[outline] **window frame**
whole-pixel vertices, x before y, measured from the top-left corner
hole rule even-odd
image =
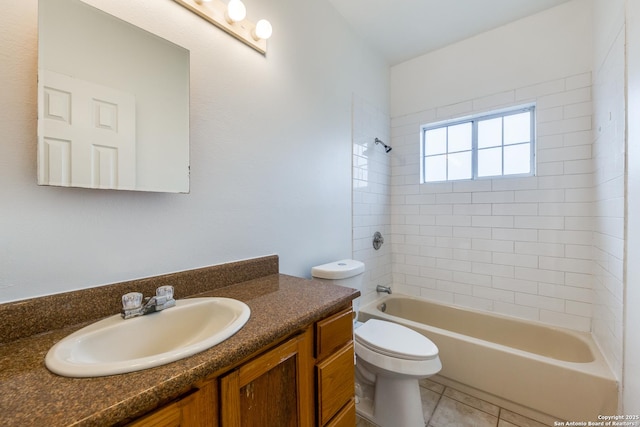
[[[531,103],[503,109],[452,119],[431,123],[420,126],[420,184],[440,183],[477,180],[511,178],[535,176],[536,172],[536,103]],[[425,145],[426,141],[425,135],[427,131],[455,126],[466,123],[471,123],[472,130],[471,153],[471,178],[455,179],[449,179],[448,160],[446,165],[447,180],[427,181],[425,176],[426,170],[426,158],[444,154],[425,155],[426,149]],[[524,113],[530,112],[530,142],[517,143],[504,145],[504,119],[502,123],[502,140],[501,145],[489,148],[501,147],[502,162],[501,167],[502,172],[500,175],[478,176],[478,152],[487,148],[478,149],[478,122],[483,121]],[[504,147],[521,145],[530,143],[530,171],[526,173],[510,174],[504,175]],[[445,155],[446,155],[459,153],[464,151],[448,152],[448,139]]]

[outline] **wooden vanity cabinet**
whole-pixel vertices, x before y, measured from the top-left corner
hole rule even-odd
[[[129,424],[133,427],[352,427],[356,424],[354,392],[354,359],[352,309],[348,308],[319,321],[274,347],[216,378],[212,378],[195,385],[193,390],[176,400]]]

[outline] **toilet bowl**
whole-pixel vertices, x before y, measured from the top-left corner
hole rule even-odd
[[[354,337],[356,360],[356,413],[381,427],[424,427],[425,423],[423,413],[418,381],[439,372],[442,366],[438,354],[438,347],[426,337],[402,325],[373,318],[363,323],[354,322]],[[320,280],[361,290],[364,263],[352,260],[342,260],[312,268],[312,277],[316,280]],[[358,301],[353,301],[357,320]]]
[[[364,323],[355,330],[356,374],[356,383],[359,384],[357,410],[361,416],[369,419],[381,427],[421,427],[425,425],[419,388],[419,380],[431,376],[440,371],[442,367],[435,344],[422,335],[404,326],[382,320],[372,319]]]

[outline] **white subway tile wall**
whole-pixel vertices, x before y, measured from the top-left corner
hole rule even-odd
[[[620,379],[622,375],[623,335],[623,284],[625,240],[625,120],[626,115],[625,96],[625,32],[624,18],[619,18],[617,32],[612,32],[608,51],[601,63],[595,65],[593,90],[594,104],[593,154],[594,196],[595,205],[592,210],[593,232],[593,285],[594,299],[592,332],[614,372]],[[607,2],[600,2],[608,8],[613,6]],[[580,310],[572,305],[571,313]]]
[[[391,225],[391,159],[396,149],[390,141],[390,119],[388,113],[355,95],[352,103],[353,156],[353,258],[364,262],[366,267],[361,302],[363,304],[376,298],[377,294],[375,290],[377,285],[392,286]],[[373,248],[373,235],[377,230],[383,235],[384,242],[378,251]],[[376,137],[392,147],[391,153],[386,153],[383,146],[373,143]]]
[[[594,232],[599,227],[615,230],[621,225],[622,209],[611,207],[611,212],[595,212],[594,179],[592,121],[592,96],[591,73],[585,73],[419,112],[391,119],[391,236],[393,260],[393,284],[397,291],[450,303],[531,319],[583,331],[591,331],[595,297],[592,284]],[[477,113],[535,101],[537,108],[537,173],[535,177],[493,179],[426,184],[419,185],[420,153],[420,126],[429,122]],[[619,236],[599,231],[596,247],[618,247]],[[602,262],[611,265],[611,258],[622,259],[622,252],[614,250],[596,250],[604,256]],[[600,185],[610,185],[608,197],[622,197],[617,184],[604,179]],[[624,170],[610,166],[607,170]]]

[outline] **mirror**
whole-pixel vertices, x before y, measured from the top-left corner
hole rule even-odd
[[[189,193],[189,51],[78,0],[39,0],[38,71],[38,184],[43,185],[182,193]]]

